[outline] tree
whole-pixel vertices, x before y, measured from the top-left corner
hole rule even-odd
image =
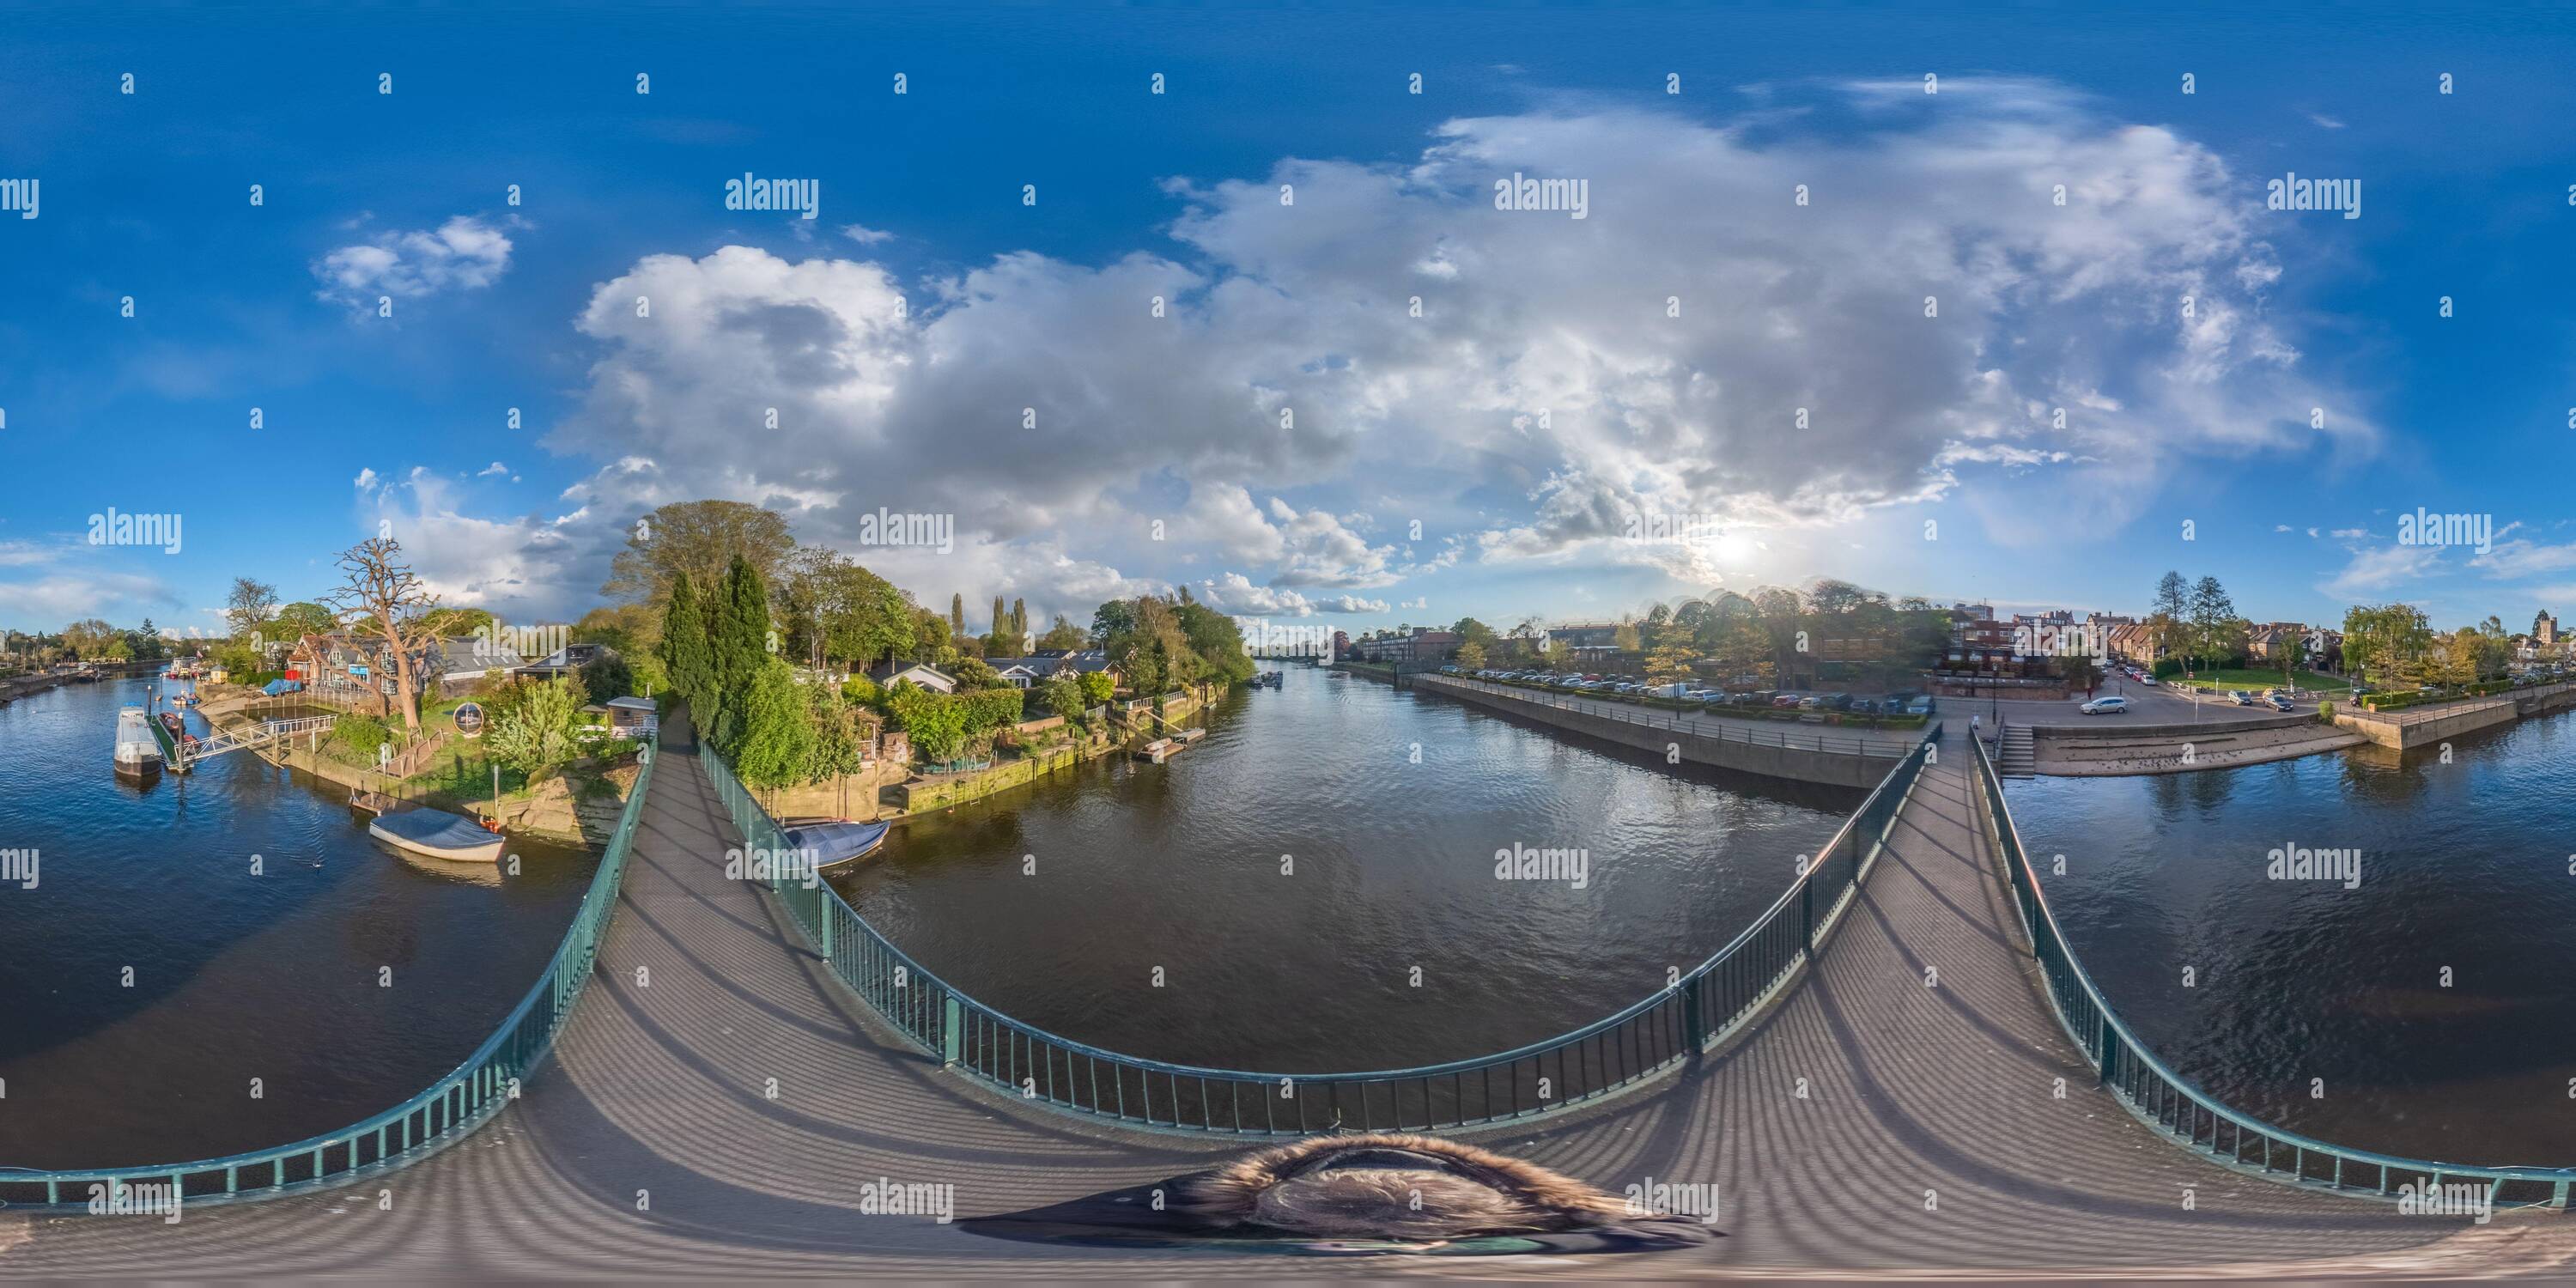
[[[952,637],[961,637],[965,635],[962,593],[953,593],[949,619]]]
[[[499,703],[483,737],[490,755],[531,775],[542,769],[568,762],[574,754],[572,725],[578,702],[570,682],[560,678],[542,683],[523,685],[513,701]]]
[[[1006,635],[1010,633],[1010,618],[1004,596],[996,595],[993,601],[993,623],[990,634],[995,635]]]
[[[980,659],[972,658],[960,658],[951,673],[963,690],[976,690],[1007,686],[992,667]]]
[[[226,606],[225,615],[235,637],[246,637],[264,625],[275,611],[279,602],[276,587],[249,577],[236,577],[233,582]]]
[[[623,655],[604,648],[577,672],[589,702],[604,704],[613,698],[637,696],[635,672]]]
[[[2232,601],[2215,577],[2205,575],[2193,586],[2187,616],[2190,628],[2190,652],[2205,661],[2218,657],[2225,649],[2230,629],[2238,619]]]
[[[1014,598],[1011,605],[1011,621],[1009,633],[1013,637],[1015,652],[1018,646],[1017,641],[1025,639],[1027,635],[1027,616],[1024,599]]]
[[[732,756],[734,770],[745,784],[763,788],[778,788],[809,780],[809,758],[815,746],[816,732],[806,689],[783,660],[762,654],[753,664],[740,689],[739,710],[729,717],[737,729]]]
[[[1064,670],[1059,670],[1043,682],[1039,691],[1050,709],[1076,727],[1082,727],[1088,706],[1080,679],[1074,674]]]
[[[1058,614],[1050,628],[1037,639],[1037,647],[1046,650],[1077,651],[1089,646],[1089,638],[1086,632],[1073,624],[1064,615]]]
[[[1135,613],[1132,601],[1114,600],[1102,603],[1096,611],[1089,634],[1093,647],[1105,647],[1111,636],[1134,629]]]
[[[615,555],[603,593],[630,602],[666,601],[671,580],[683,571],[709,591],[723,583],[733,559],[742,558],[766,581],[773,579],[794,545],[784,516],[746,503],[720,500],[702,500],[661,505],[631,528],[625,548]]]
[[[807,766],[807,782],[818,783],[835,780],[861,770],[871,733],[858,710],[834,687],[825,685],[815,687],[808,695],[815,732]]]
[[[266,626],[277,638],[291,642],[299,640],[305,635],[325,635],[337,629],[340,624],[332,612],[318,603],[298,601],[279,608]]]
[[[2344,656],[2348,667],[2381,684],[2417,684],[2423,681],[2433,636],[2423,611],[2409,604],[2393,603],[2382,606],[2355,606],[2347,611],[2344,627]]]
[[[407,734],[419,732],[416,677],[423,668],[429,633],[422,627],[438,607],[438,597],[400,560],[401,546],[391,537],[364,539],[339,556],[338,565],[345,577],[344,584],[322,601],[334,610],[363,618],[383,640],[395,668],[395,693],[385,699],[399,704]]]
[[[1483,669],[1487,664],[1485,648],[1483,644],[1470,640],[1460,645],[1453,656],[1460,667],[1470,670]]]
[[[1080,679],[1086,704],[1094,706],[1110,701],[1115,695],[1115,681],[1107,671],[1089,671],[1080,673]]]
[[[722,596],[711,608],[708,636],[713,668],[716,713],[713,735],[719,749],[731,753],[748,715],[742,705],[772,659],[768,650],[771,621],[764,579],[747,558],[737,556],[728,571]]]
[[[707,633],[707,613],[697,597],[691,577],[684,571],[673,578],[663,614],[661,661],[673,687],[691,706],[698,721],[710,723],[716,719],[719,700],[715,694],[713,652]]]

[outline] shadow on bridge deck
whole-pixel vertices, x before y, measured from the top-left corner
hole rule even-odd
[[[954,1184],[959,1217],[998,1213],[1164,1178],[1238,1151],[1240,1144],[1131,1133],[989,1099],[881,1029],[811,955],[770,896],[723,876],[723,851],[740,841],[674,725],[592,989],[523,1101],[476,1135],[409,1169],[327,1194],[189,1211],[182,1222],[0,1216],[0,1275],[277,1275],[1152,1276],[1504,1272],[1496,1261],[1364,1261],[1094,1251],[984,1240],[922,1218],[860,1215],[857,1187],[875,1179]],[[2037,995],[2012,912],[1978,829],[1964,743],[1930,768],[1818,967],[1734,1048],[1600,1109],[1476,1139],[1618,1191],[1651,1180],[1720,1184],[1728,1238],[1691,1252],[1589,1264],[1582,1257],[1508,1263],[1516,1278],[1734,1273],[2074,1273],[2202,1267],[2231,1277],[2546,1272],[2568,1265],[2576,1240],[2551,1216],[2502,1216],[2483,1229],[2236,1174],[2165,1142],[2098,1089]]]

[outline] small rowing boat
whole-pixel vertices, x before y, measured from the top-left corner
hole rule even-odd
[[[430,857],[471,862],[498,862],[506,842],[504,837],[465,817],[435,809],[417,808],[382,814],[369,823],[369,834],[401,849]]]

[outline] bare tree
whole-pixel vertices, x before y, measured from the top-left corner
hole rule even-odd
[[[236,577],[227,601],[226,616],[236,636],[246,636],[255,631],[276,611],[279,601],[275,587],[248,577]]]
[[[417,735],[419,726],[414,676],[426,662],[424,648],[430,636],[430,618],[438,606],[438,599],[400,558],[401,545],[388,536],[362,541],[341,554],[337,562],[345,577],[344,585],[323,598],[323,603],[337,612],[356,615],[370,621],[390,652],[396,672],[394,700],[399,702],[406,732]]]

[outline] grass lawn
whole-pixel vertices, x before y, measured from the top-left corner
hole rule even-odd
[[[2264,688],[2283,686],[2283,672],[2278,669],[2221,668],[2193,675],[2187,683],[2193,687],[2222,690],[2242,689],[2259,694]],[[2295,685],[2301,690],[2339,691],[2349,689],[2350,681],[2345,677],[2303,670],[2295,673]],[[2186,684],[2183,676],[2158,679],[2160,684]]]

